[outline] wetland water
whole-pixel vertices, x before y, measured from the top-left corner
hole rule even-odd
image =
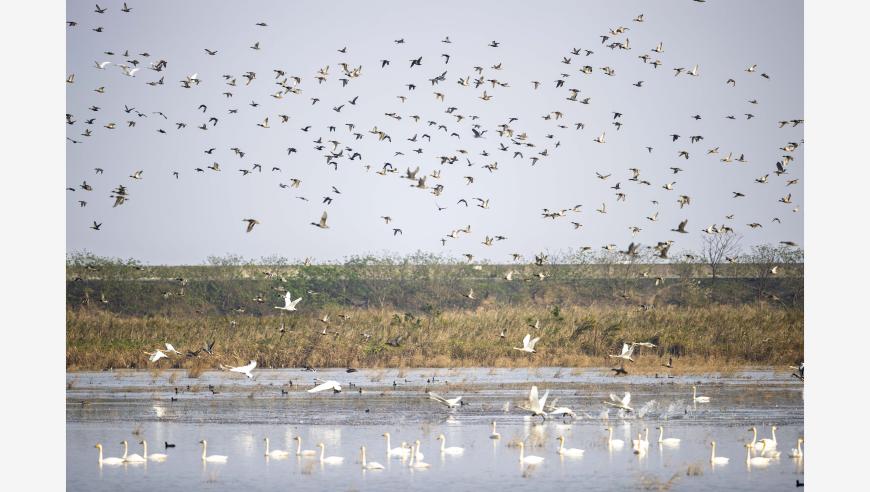
[[[228,372],[207,372],[189,379],[186,371],[135,371],[67,373],[67,490],[99,491],[172,489],[203,490],[274,490],[282,487],[297,490],[534,490],[574,489],[593,490],[793,490],[796,479],[803,482],[803,461],[786,457],[803,433],[803,385],[787,373],[760,370],[700,376],[612,376],[607,369],[466,369],[361,370],[350,374],[341,369],[312,371],[255,369],[255,380]],[[575,420],[531,418],[516,405],[525,401],[532,384],[578,413]],[[749,427],[757,426],[760,438],[768,438],[774,424],[781,457],[765,467],[747,467],[744,443],[753,439]],[[167,461],[115,466],[98,465],[95,443],[103,443],[105,457],[122,456],[122,439],[130,443],[130,453],[141,453],[140,439],[148,440],[148,453],[167,453]],[[411,469],[399,459],[387,459],[383,432],[391,433],[393,447],[419,439],[428,469]],[[343,465],[321,465],[318,458],[296,458],[296,436],[301,436],[305,450],[324,442],[327,456],[344,456]],[[625,415],[602,405],[612,391],[620,395],[630,390],[635,412]],[[306,394],[315,377],[341,381],[343,393]],[[452,411],[425,396],[427,389],[448,397],[463,395],[465,405]],[[543,463],[532,468],[519,464],[519,449],[509,444],[523,439],[526,454],[544,457]],[[650,447],[644,455],[633,454],[631,440],[648,427]],[[565,446],[586,450],[582,458],[559,458],[557,436],[566,436]],[[208,454],[229,455],[228,463],[201,463],[200,439],[208,440]],[[265,459],[263,437],[269,437],[271,448],[295,451],[288,459]],[[447,445],[465,447],[463,456],[441,456],[437,436],[444,433]],[[362,471],[358,452],[364,443],[368,460],[384,464],[385,471]],[[665,436],[682,439],[677,447],[658,446],[658,425],[665,425]],[[717,441],[717,455],[730,458],[729,465],[710,465],[710,440]],[[610,449],[607,444],[607,426],[626,444],[622,449]],[[712,402],[692,404],[692,384]],[[492,420],[496,420],[501,440],[489,439]],[[164,440],[177,446],[164,450]]]

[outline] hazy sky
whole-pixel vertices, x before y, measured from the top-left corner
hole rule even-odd
[[[803,244],[803,146],[797,148],[784,176],[774,174],[787,142],[802,142],[804,126],[778,128],[778,120],[803,119],[803,2],[790,1],[695,1],[472,2],[321,2],[131,1],[132,13],[120,12],[121,1],[100,2],[106,13],[95,13],[92,2],[67,2],[67,19],[79,23],[67,29],[67,72],[76,78],[67,88],[68,137],[82,143],[67,142],[67,202],[67,248],[158,263],[201,263],[208,255],[230,253],[253,257],[276,254],[292,258],[336,259],[360,253],[429,251],[505,261],[513,251],[524,254],[614,243],[622,250],[632,241],[647,245],[674,239],[674,250],[699,248],[706,226],[728,224],[743,236],[743,246],[788,240]],[[428,177],[424,191],[397,174],[376,175],[387,161],[401,171],[420,166],[420,176],[441,170],[441,179]],[[273,68],[301,78],[300,93],[271,97],[280,89]],[[496,131],[513,116],[514,139],[523,132],[534,147],[518,146]],[[130,200],[113,209],[112,189],[127,185]],[[543,208],[558,211],[582,204],[581,210],[556,219],[542,218]],[[339,141],[338,170],[325,163],[331,140]],[[343,87],[340,62],[363,69]],[[140,70],[128,78],[118,66],[138,59]],[[481,76],[510,85],[474,87],[473,79]],[[440,243],[447,234],[468,224],[473,232]],[[329,212],[328,230],[311,227],[325,209]],[[673,67],[691,68],[698,63],[698,76],[674,75]],[[186,90],[179,81],[196,72],[201,83]],[[196,128],[214,115],[220,122],[204,131]],[[689,234],[669,232],[687,218]],[[328,79],[319,85],[316,71],[328,65]],[[160,73],[147,68],[161,58],[168,64]],[[631,180],[630,168],[638,168],[646,185]],[[487,235],[508,237],[489,246],[481,244]],[[391,143],[369,132],[375,127],[390,135]],[[433,86],[429,80],[447,70],[446,80]],[[246,217],[262,222],[246,234]],[[474,124],[487,131],[481,139],[472,137]],[[457,163],[442,165],[439,156],[457,156]],[[474,197],[489,199],[489,209],[478,208]],[[677,198],[689,194],[692,203],[681,209]],[[250,70],[257,76],[249,86],[241,75]],[[607,44],[627,41],[630,49],[608,48]],[[437,183],[445,187],[440,197],[429,193]],[[579,89],[578,101],[568,101],[569,89]],[[278,187],[301,178],[299,189]],[[422,65],[411,68],[409,60],[422,56]],[[230,87],[223,75],[233,75],[238,85]],[[471,76],[471,86],[461,86],[456,80]],[[496,162],[499,168],[492,173],[481,166]],[[619,26],[630,28],[620,35],[608,34]],[[257,162],[263,170],[243,176]],[[89,228],[94,220],[103,224],[98,232]],[[579,71],[586,64],[594,68],[592,75]],[[606,144],[592,141],[606,131]],[[238,147],[246,154],[240,159],[230,148]],[[791,192],[791,204],[777,201]],[[268,115],[270,128],[257,127]],[[720,162],[731,151],[735,162]],[[220,162],[220,173],[205,168]],[[103,71],[93,64],[112,61]],[[650,51],[662,41],[663,53]],[[78,187],[86,180],[93,192]],[[163,77],[164,85],[146,85]],[[142,180],[129,178],[142,169]],[[605,202],[607,214],[595,212]],[[769,174],[765,185],[754,181]],[[631,226],[643,229],[632,237]],[[675,181],[672,192],[662,186]]]

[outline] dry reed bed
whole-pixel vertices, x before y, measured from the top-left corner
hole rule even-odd
[[[243,364],[255,358],[261,367],[344,367],[427,367],[484,366],[501,367],[550,366],[583,367],[613,364],[606,354],[616,352],[623,341],[652,341],[659,346],[652,350],[646,348],[631,369],[636,372],[661,372],[661,363],[672,355],[678,370],[704,372],[750,365],[785,366],[803,359],[803,309],[759,305],[711,305],[703,308],[670,306],[646,310],[613,306],[572,307],[557,311],[540,308],[482,307],[471,310],[450,310],[420,317],[387,309],[332,309],[328,326],[318,320],[325,312],[302,312],[285,315],[232,317],[237,323],[231,326],[229,317],[127,317],[95,309],[67,309],[67,370],[91,370],[150,367],[144,353],[169,342],[182,351],[201,348],[206,341],[216,340],[214,357],[164,359],[157,364],[160,368],[186,368],[193,374],[223,364]],[[532,356],[511,349],[529,332],[542,338]],[[402,335],[399,348],[386,345],[386,340]],[[288,330],[282,337],[277,330],[282,321]],[[527,326],[540,319],[539,331]],[[498,337],[502,328],[507,329],[507,339]],[[343,321],[338,314],[350,316]],[[326,326],[328,335],[320,334]]]

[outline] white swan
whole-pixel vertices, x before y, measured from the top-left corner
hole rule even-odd
[[[409,462],[409,467],[419,469],[428,469],[431,465],[422,461],[422,456],[419,452],[420,441],[416,440],[414,445],[411,449],[411,458]]]
[[[643,440],[642,433],[638,433],[638,438],[632,441],[633,443],[633,450],[634,454],[645,454],[648,450],[648,441]]]
[[[463,447],[446,447],[446,439],[444,435],[440,434],[437,439],[437,440],[441,441],[440,453],[450,455],[461,455],[465,452]]]
[[[336,381],[332,380],[325,380],[316,379],[315,382],[322,381],[322,383],[306,391],[309,393],[315,393],[326,390],[331,390],[335,393],[339,393],[342,389],[340,383]]]
[[[534,347],[541,337],[537,337],[531,340],[531,335],[527,334],[523,340],[523,347],[513,347],[513,349],[528,353],[536,353]]]
[[[721,465],[728,464],[729,461],[729,457],[716,456],[716,442],[712,440],[711,445],[712,450],[711,453],[711,464],[716,465]]]
[[[167,454],[158,453],[154,453],[149,455],[147,452],[147,443],[144,439],[138,442],[143,446],[143,456],[147,459],[153,461],[164,461],[168,458]]]
[[[325,443],[319,443],[317,447],[320,447],[320,462],[323,464],[328,464],[335,465],[342,464],[345,458],[337,456],[333,456],[325,457]]]
[[[384,432],[383,436],[386,440],[387,458],[403,458],[408,456],[409,452],[404,446],[393,448],[390,447],[390,436],[389,432]]]
[[[798,438],[797,444],[797,448],[792,448],[788,456],[791,458],[803,458],[803,454],[801,446],[803,442],[803,438],[801,437],[802,438]]]
[[[414,456],[417,460],[421,460],[425,457],[419,450],[419,444],[416,448],[416,453],[414,445],[409,445],[405,442],[402,442],[402,448],[405,449],[405,457],[410,457],[412,452],[414,452]],[[419,439],[415,442],[419,443]]]
[[[631,412],[633,412],[633,408],[630,406],[631,394],[627,391],[621,399],[613,393],[610,394],[610,401],[604,401],[604,404],[613,407]]]
[[[228,456],[222,455],[213,455],[207,456],[207,441],[203,439],[198,443],[202,444],[202,457],[201,459],[205,462],[215,462],[224,463],[228,461]]]
[[[762,442],[762,448],[759,454],[763,457],[773,459],[779,459],[781,455],[781,452],[774,449],[767,449],[767,442]]]
[[[294,300],[293,301],[290,292],[286,292],[284,299],[285,304],[283,307],[279,306],[274,306],[275,309],[290,311],[297,311],[296,306],[302,299],[301,297]]]
[[[429,398],[443,404],[449,408],[461,407],[462,403],[461,402],[462,396],[457,397],[448,399],[441,396],[433,392],[429,392]]]
[[[762,450],[765,446],[771,450],[776,449],[777,445],[776,439],[775,432],[778,427],[774,426],[771,427],[772,438],[768,439],[766,438],[758,440],[757,437],[757,430],[754,426],[749,430],[753,432],[753,439],[751,443],[753,447],[757,450]]]
[[[635,346],[634,342],[633,344],[624,343],[620,354],[614,354],[608,355],[608,357],[613,358],[617,358],[626,360],[634,362],[632,356]]]
[[[524,453],[524,443],[520,441],[519,446],[520,450],[520,454],[519,461],[524,464],[535,465],[542,463],[545,459],[542,457],[533,455],[525,456]]]
[[[528,405],[526,406],[521,406],[521,408],[531,412],[533,416],[540,416],[545,420],[547,413],[545,409],[547,399],[549,394],[549,389],[544,394],[542,398],[538,398],[538,390],[536,386],[532,386],[529,396]]]
[[[98,463],[102,465],[119,465],[124,463],[124,459],[117,457],[111,457],[103,458],[103,452],[102,445],[98,443],[94,446],[98,449]]]
[[[658,443],[662,444],[666,446],[678,446],[681,440],[678,438],[663,438],[664,432],[664,428],[665,427],[661,426],[657,428],[661,431],[660,432]]]
[[[560,445],[558,450],[558,454],[562,456],[573,457],[582,457],[584,453],[584,450],[576,448],[564,448],[564,436],[560,436],[556,439],[560,441]]]
[[[270,451],[270,442],[268,437],[264,437],[265,445],[265,451],[264,456],[271,458],[278,459],[286,458],[290,455],[289,451],[283,450],[278,449]]]
[[[122,458],[125,463],[142,463],[147,461],[143,456],[136,454],[132,454],[128,455],[128,442],[125,440],[120,443],[124,445],[124,453]]]
[[[251,372],[257,365],[257,363],[255,360],[251,360],[249,364],[244,366],[234,367],[225,366],[221,364],[219,367],[223,370],[227,371],[240,373],[253,380],[253,376]]]
[[[771,459],[766,457],[761,456],[751,457],[750,451],[751,453],[752,444],[746,444],[747,451],[746,464],[752,466],[766,466],[770,464]]]
[[[382,464],[375,462],[367,462],[366,457],[366,449],[364,445],[361,448],[361,452],[362,468],[369,470],[382,470],[385,468]]]
[[[501,438],[501,436],[496,430],[496,423],[494,420],[491,424],[492,428],[492,432],[489,437],[491,439],[496,439],[496,440]]]
[[[297,447],[296,456],[303,456],[312,457],[317,455],[317,452],[314,450],[302,450],[302,440],[300,436],[293,437],[297,442]]]
[[[693,390],[693,401],[697,403],[708,403],[710,402],[710,398],[706,396],[697,396],[696,391],[696,386],[694,385],[692,386]]]
[[[619,439],[613,440],[613,427],[607,427],[606,430],[609,431],[608,446],[613,449],[621,449],[624,445],[624,441]]]

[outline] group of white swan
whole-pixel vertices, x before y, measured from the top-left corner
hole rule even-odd
[[[161,453],[148,454],[147,443],[144,439],[138,442],[143,446],[143,455],[135,454],[128,454],[128,442],[125,440],[119,444],[123,445],[124,452],[122,457],[103,457],[103,447],[99,442],[95,446],[98,450],[98,463],[101,465],[112,465],[131,464],[144,463],[148,461],[165,461],[169,456]]]

